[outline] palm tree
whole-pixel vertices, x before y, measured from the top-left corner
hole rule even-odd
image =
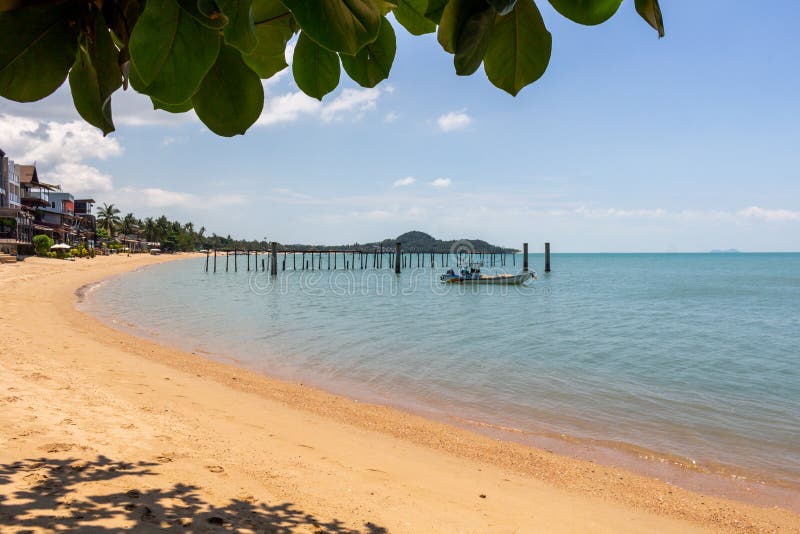
[[[145,238],[148,242],[153,242],[157,241],[157,237],[158,229],[154,220],[152,217],[148,217],[144,220],[143,227],[143,231]]]
[[[133,213],[129,213],[124,216],[121,222],[119,229],[122,234],[135,234],[138,230],[139,226],[136,218]]]
[[[121,224],[121,220],[119,216],[120,210],[113,205],[115,204],[108,204],[104,203],[98,210],[97,218],[98,226],[106,230],[111,238],[114,237],[116,229]]]

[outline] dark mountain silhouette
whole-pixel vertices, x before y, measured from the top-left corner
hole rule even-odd
[[[278,246],[282,250],[296,251],[341,250],[371,252],[382,248],[386,252],[393,252],[397,241],[401,242],[403,252],[445,253],[458,251],[463,252],[506,253],[515,253],[516,249],[500,247],[479,239],[441,240],[421,231],[409,231],[395,238],[387,238],[382,241],[362,244],[357,243],[345,245],[311,245],[295,244]]]

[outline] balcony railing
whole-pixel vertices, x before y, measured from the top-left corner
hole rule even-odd
[[[35,199],[44,201],[49,203],[49,192],[44,190],[26,190],[23,194],[23,199]]]

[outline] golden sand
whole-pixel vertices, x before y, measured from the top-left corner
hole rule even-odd
[[[784,509],[762,507],[695,493],[633,473],[490,438],[390,408],[353,401],[301,385],[283,382],[138,338],[106,326],[75,308],[78,287],[152,263],[174,260],[182,256],[114,256],[69,262],[36,258],[0,267],[0,532],[45,532],[90,529],[94,532],[115,532],[124,527],[148,532],[168,528],[178,531],[297,532],[585,532],[800,531],[800,516]]]

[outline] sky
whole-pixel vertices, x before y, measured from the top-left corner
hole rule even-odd
[[[661,0],[667,35],[662,39],[635,13],[633,0],[625,0],[618,13],[605,24],[591,28],[569,22],[542,0],[537,1],[553,39],[553,55],[544,77],[514,98],[491,85],[481,70],[471,77],[455,76],[451,56],[443,51],[433,35],[414,37],[397,25],[398,49],[390,78],[374,89],[361,89],[343,74],[339,88],[320,103],[298,92],[289,68],[265,83],[265,109],[257,124],[243,136],[222,139],[207,131],[192,113],[177,116],[152,110],[148,99],[131,91],[115,93],[112,105],[117,131],[107,137],[81,121],[73,107],[67,84],[41,102],[20,105],[0,98],[0,147],[19,163],[36,162],[41,179],[143,217],[163,214],[221,235],[293,243],[339,244],[392,238],[408,230],[421,230],[443,239],[480,238],[499,245],[542,250],[544,241],[552,242],[553,252],[689,252],[734,248],[744,251],[800,251],[800,43],[795,35],[800,6],[797,1]]]

